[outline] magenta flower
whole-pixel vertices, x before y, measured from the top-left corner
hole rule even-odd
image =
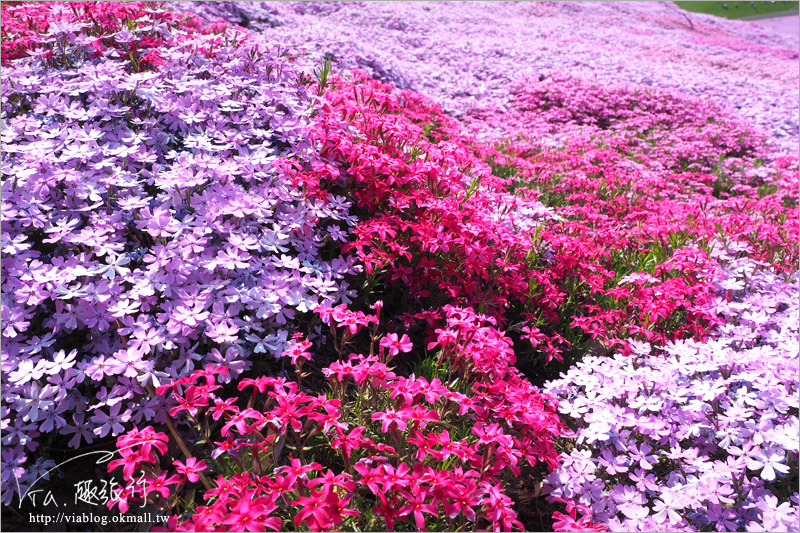
[[[400,494],[406,499],[407,504],[400,509],[399,516],[404,516],[413,515],[417,529],[420,531],[425,531],[425,519],[422,513],[426,513],[434,516],[438,516],[438,511],[437,506],[431,503],[425,503],[427,498],[425,494],[415,494],[409,491],[401,491]]]
[[[266,498],[257,498],[254,491],[246,491],[236,503],[229,514],[223,518],[222,524],[229,526],[231,530],[240,531],[264,531],[264,528],[268,528],[278,531],[281,529],[282,521],[280,517],[268,515],[277,507],[273,502]]]
[[[183,474],[184,480],[188,480],[190,482],[195,482],[199,480],[199,473],[208,467],[204,461],[198,461],[194,456],[186,459],[185,463],[181,461],[177,460],[173,462],[178,473]]]
[[[405,333],[400,339],[396,333],[390,333],[380,341],[380,346],[388,349],[390,356],[395,356],[401,352],[405,353],[410,352],[413,346],[408,336]]]
[[[372,421],[381,421],[381,431],[385,433],[389,433],[389,429],[393,427],[402,431],[406,429],[407,425],[406,419],[401,414],[392,409],[387,409],[385,412],[372,413]]]

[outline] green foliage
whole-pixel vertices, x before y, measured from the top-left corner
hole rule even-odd
[[[778,188],[776,184],[772,183],[767,183],[759,186],[758,190],[759,198],[763,198],[767,196],[771,195],[777,192]]]
[[[743,1],[736,2],[734,1],[723,2],[719,1],[679,1],[674,3],[681,8],[689,12],[709,14],[730,19],[738,19],[760,15],[786,12],[798,8],[798,1],[777,1],[773,2],[759,1],[755,2]]]
[[[322,95],[329,83],[329,80],[332,69],[331,66],[331,59],[328,57],[326,57],[323,62],[321,66],[316,68],[314,72],[314,76],[318,83],[318,89],[317,94]]]

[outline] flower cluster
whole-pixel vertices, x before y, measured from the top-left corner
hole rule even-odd
[[[2,282],[2,503],[9,504],[54,465],[42,443],[79,448],[116,442],[118,454],[108,466],[125,481],[109,504],[117,513],[150,503],[170,513],[170,531],[531,529],[531,515],[551,516],[556,530],[793,530],[798,525],[798,261],[797,54],[787,39],[765,35],[745,23],[685,15],[661,3],[471,3],[456,10],[445,3],[173,3],[129,2],[5,2],[2,6],[2,155],[0,159]]]
[[[570,417],[577,436],[574,447],[548,479],[552,498],[575,500],[614,531],[794,531],[800,519],[797,487],[798,465],[798,378],[797,357],[798,309],[796,275],[787,281],[762,269],[750,259],[731,260],[725,281],[729,288],[718,305],[727,322],[709,342],[681,341],[658,347],[638,342],[631,357],[602,358],[589,356],[556,381],[548,383],[545,390],[561,398],[560,412]]]
[[[604,85],[627,81],[644,87],[672,89],[721,104],[754,125],[769,132],[769,143],[784,154],[796,154],[800,111],[797,31],[783,35],[750,22],[727,20],[700,14],[683,14],[676,5],[647,2],[537,3],[508,2],[500,9],[490,2],[472,2],[457,10],[439,2],[383,3],[366,7],[360,2],[252,2],[245,5],[228,2],[206,2],[193,10],[213,19],[231,12],[227,19],[235,24],[240,9],[249,13],[250,26],[265,36],[307,51],[316,58],[331,57],[340,70],[359,69],[400,88],[419,91],[465,122],[476,136],[494,141],[503,140],[513,128],[503,120],[488,124],[482,117],[483,112],[507,112],[515,83],[523,77],[548,77],[562,71]]]
[[[763,152],[764,146],[762,135],[746,123],[714,102],[690,96],[678,91],[653,88],[636,84],[598,84],[564,73],[555,73],[542,79],[523,78],[511,87],[511,100],[502,117],[484,112],[483,120],[490,125],[498,121],[521,132],[529,139],[546,139],[551,143],[564,140],[571,142],[586,139],[622,150],[656,171],[684,171],[703,172],[711,170],[722,158],[738,157]]]
[[[119,52],[137,69],[162,65],[159,50],[168,36],[164,29],[180,26],[181,31],[192,33],[197,32],[206,34],[225,30],[225,23],[205,24],[196,16],[180,14],[163,9],[155,2],[80,2],[32,3],[8,2],[2,6],[3,41],[2,46],[3,65],[9,67],[13,65],[13,60],[29,56],[43,56],[51,60],[56,52],[53,48],[52,36],[61,35],[62,41],[71,42],[78,38],[86,48],[83,52],[97,58],[110,48]],[[63,60],[67,50],[62,48],[60,52]],[[149,31],[141,31],[145,25],[151,26]]]
[[[161,400],[145,393],[151,387],[210,363],[227,367],[232,378],[251,366],[249,359],[279,357],[288,346],[288,324],[320,304],[348,302],[345,276],[359,269],[336,246],[354,224],[346,198],[310,196],[297,181],[296,171],[324,164],[309,138],[309,125],[317,97],[288,57],[235,31],[203,34],[177,23],[183,19],[157,6],[134,4],[46,4],[3,6],[3,17],[19,21],[35,10],[36,46],[26,46],[28,57],[14,59],[2,76],[3,153],[2,158],[2,345],[4,502],[8,504],[19,486],[23,492],[30,477],[20,473],[42,434],[58,432],[74,447],[123,432],[124,423],[143,423],[159,416]],[[132,43],[150,42],[161,58],[146,69],[133,53]],[[2,31],[19,32],[18,25],[5,25]]]
[[[565,76],[551,80],[522,82],[516,89],[512,110],[502,116],[530,136],[479,148],[497,175],[509,176],[518,195],[532,195],[560,215],[561,222],[548,224],[542,236],[555,252],[555,263],[546,270],[548,276],[559,280],[577,309],[564,305],[562,317],[591,337],[628,352],[627,337],[661,342],[690,335],[701,340],[718,320],[713,304],[713,282],[717,272],[716,261],[710,260],[715,241],[743,243],[754,257],[789,273],[797,268],[798,214],[796,157],[772,157],[763,145],[760,135],[732,116],[704,101],[669,91],[648,90],[631,85],[602,87]],[[500,116],[487,115],[486,120],[501,120]]]
[[[356,198],[363,213],[348,247],[356,252],[371,277],[384,273],[389,287],[402,287],[404,299],[418,302],[418,311],[434,310],[452,300],[476,307],[505,321],[519,321],[521,332],[547,360],[561,358],[564,352],[581,355],[591,338],[628,352],[628,337],[661,342],[674,338],[703,337],[718,320],[711,293],[717,264],[708,258],[709,242],[720,233],[750,243],[776,264],[794,265],[797,253],[786,245],[797,237],[796,201],[797,166],[792,160],[778,160],[746,181],[733,182],[726,197],[717,198],[710,173],[646,165],[638,160],[664,161],[665,150],[675,158],[685,144],[654,153],[632,149],[628,140],[658,126],[676,138],[706,139],[707,159],[752,150],[741,146],[744,129],[727,141],[717,139],[723,131],[736,131],[720,116],[720,125],[707,121],[713,111],[693,106],[697,100],[675,97],[672,104],[657,94],[635,104],[632,94],[622,89],[596,90],[596,106],[575,116],[563,112],[544,114],[543,123],[568,130],[576,120],[607,123],[609,148],[592,139],[547,149],[522,140],[495,146],[471,146],[440,109],[417,96],[356,75],[353,80],[338,79],[328,95],[328,115],[318,122],[315,135],[324,156],[343,162],[344,169],[331,168],[328,180]],[[335,122],[344,116],[353,129],[341,131]],[[744,199],[766,185],[760,200]],[[557,98],[544,87],[538,100]],[[525,111],[533,105],[522,99],[516,105]],[[619,119],[609,118],[610,109],[618,109]],[[704,194],[710,201],[697,204],[698,194]],[[685,119],[669,119],[680,109]],[[488,161],[491,167],[476,158],[475,151]]]
[[[185,430],[172,432],[187,460],[173,462],[174,469],[161,469],[156,452],[164,453],[166,436],[149,429],[132,431],[117,440],[121,458],[109,464],[109,471],[121,467],[128,485],[121,487],[110,504],[125,512],[133,502],[149,499],[174,513],[170,528],[180,531],[254,531],[306,528],[320,531],[335,528],[393,530],[401,526],[423,531],[432,520],[454,530],[464,527],[521,528],[509,497],[503,489],[503,480],[542,461],[551,469],[558,463],[552,439],[562,430],[551,399],[534,389],[514,368],[510,341],[494,325],[494,321],[467,308],[446,307],[447,322],[427,349],[437,349],[433,376],[395,374],[392,359],[415,349],[406,335],[377,336],[378,315],[366,315],[341,307],[316,310],[329,323],[340,351],[363,329],[372,336],[372,355],[354,354],[323,369],[331,392],[314,396],[303,391],[301,365],[296,366],[297,381],[265,376],[239,381],[240,400],[218,397],[219,379],[228,373],[223,367],[208,367],[157,389],[158,394],[170,393],[174,404],[169,415],[187,418]],[[190,519],[181,518],[185,510],[174,504],[187,483],[202,491],[205,504],[191,509]],[[214,442],[213,448],[189,449],[187,442]],[[313,458],[336,456],[323,465]]]
[[[394,90],[391,86],[355,74],[351,80],[338,79],[327,95],[327,115],[317,123],[315,133],[323,155],[341,162],[344,171],[332,172],[328,181],[356,199],[362,214],[353,232],[355,238],[345,246],[354,251],[364,264],[368,276],[384,275],[390,287],[402,287],[405,298],[420,309],[435,309],[452,302],[473,306],[489,315],[502,317],[513,301],[528,300],[529,287],[530,255],[543,251],[532,233],[519,230],[538,226],[553,215],[535,199],[516,196],[506,191],[505,179],[492,175],[491,169],[476,156],[464,139],[450,134],[455,126],[438,107],[415,93]],[[351,128],[344,131],[336,125],[343,115]]]

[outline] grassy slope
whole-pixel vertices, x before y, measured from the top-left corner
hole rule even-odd
[[[729,1],[725,2],[715,1],[679,1],[674,3],[683,9],[692,12],[709,14],[723,17],[731,19],[736,19],[758,15],[785,12],[799,5],[797,1],[759,1],[755,2],[749,1]]]

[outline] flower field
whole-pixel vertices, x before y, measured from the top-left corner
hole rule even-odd
[[[106,2],[2,3],[2,476],[3,530],[41,528],[34,511],[64,530],[88,530],[31,495],[88,482],[63,465],[76,459],[111,489],[89,511],[114,520],[92,530],[116,531],[127,516],[153,531],[449,531],[482,530],[631,531],[795,531],[800,528],[799,451],[798,40],[741,22],[682,12],[672,3]]]

